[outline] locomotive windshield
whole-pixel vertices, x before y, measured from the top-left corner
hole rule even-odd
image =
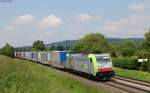
[[[96,59],[98,63],[110,62],[110,58],[108,57],[97,57]]]

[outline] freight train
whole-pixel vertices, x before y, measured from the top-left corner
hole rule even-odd
[[[56,68],[62,69],[70,72],[74,72],[78,73],[83,74],[89,77],[93,77],[99,80],[110,80],[112,76],[114,76],[115,73],[114,72],[112,69],[112,63],[110,55],[108,53],[102,54],[85,54],[79,53],[73,54],[67,51],[52,51],[48,52],[15,52],[14,54],[16,58],[20,58],[28,60],[32,60],[32,61],[41,63],[42,64],[50,65]]]

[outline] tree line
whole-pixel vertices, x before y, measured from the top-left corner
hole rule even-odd
[[[6,55],[6,56],[10,57],[14,57],[14,53],[15,51],[18,52],[23,51],[21,52],[35,51],[46,51],[44,52],[51,51],[58,51],[69,50],[70,47],[66,46],[67,47],[63,46],[59,46],[61,45],[56,46],[46,47],[43,41],[41,40],[37,40],[33,42],[32,47],[23,47],[19,48],[21,47],[15,48],[9,44],[8,43],[3,47],[0,49],[0,54]]]
[[[110,53],[112,57],[118,57],[122,56],[125,57],[138,56],[138,58],[149,57],[150,47],[150,29],[146,34],[145,32],[145,37],[144,42],[136,42],[126,41],[119,43],[108,43],[108,42],[104,35],[103,35],[99,33],[92,33],[88,34],[81,39],[79,41],[77,44],[71,47],[57,46],[46,47],[44,44],[45,43],[41,40],[34,41],[31,48],[15,48],[9,44],[7,43],[4,47],[0,49],[0,53],[3,54],[8,54],[6,55],[10,56],[12,55],[14,51],[46,51],[61,50],[59,51],[67,50],[72,51],[74,53],[81,53],[81,52],[86,54],[91,53]]]
[[[14,56],[14,51],[49,51],[58,50],[62,51],[64,50],[68,50],[74,53],[83,53],[87,54],[92,53],[96,54],[103,53],[110,53],[114,60],[114,65],[117,67],[125,68],[129,66],[135,66],[136,64],[136,67],[129,67],[133,69],[134,68],[139,69],[145,71],[147,71],[148,66],[150,69],[149,63],[150,65],[150,62],[144,62],[140,64],[140,67],[137,68],[138,64],[134,63],[136,62],[131,63],[125,62],[123,64],[123,60],[128,59],[128,61],[135,61],[134,58],[136,59],[141,58],[146,58],[150,60],[150,29],[149,31],[145,33],[145,37],[144,42],[136,42],[126,41],[119,43],[108,43],[108,42],[104,35],[103,35],[99,33],[91,33],[86,35],[82,38],[81,38],[77,44],[72,47],[57,46],[45,47],[44,42],[40,40],[34,41],[31,48],[23,49],[24,50],[18,48],[14,48],[9,44],[7,43],[4,47],[0,49],[0,54],[3,54],[12,57]]]

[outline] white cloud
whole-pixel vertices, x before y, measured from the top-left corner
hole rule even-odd
[[[5,43],[9,43],[14,46],[20,46],[31,45],[33,41],[38,40],[48,41],[50,40],[48,39],[54,35],[52,34],[56,31],[57,33],[57,30],[55,29],[53,29],[51,32],[50,29],[43,29],[45,28],[55,28],[59,27],[62,23],[61,19],[53,15],[51,15],[42,19],[41,21],[34,17],[34,16],[27,14],[28,15],[17,16],[14,21],[5,26],[0,28],[0,47],[2,47]],[[41,25],[42,27],[42,28],[40,27]],[[53,39],[49,39],[51,40],[53,40]]]
[[[144,5],[140,4],[132,4],[134,5],[130,5],[129,8],[131,10],[136,12],[140,12],[144,11],[145,8]]]
[[[143,37],[145,32],[146,32],[148,28],[150,25],[150,17],[148,16],[128,16],[130,17],[123,18],[119,20],[115,21],[108,21],[101,27],[96,30],[100,32],[101,32],[109,37],[113,37],[111,36],[121,38],[136,37]]]
[[[27,26],[31,25],[29,26],[34,25],[38,24],[37,23],[37,21],[35,17],[31,15],[27,14],[25,15],[16,17],[16,19],[11,23],[7,25],[3,28],[3,31],[10,31],[14,30],[18,27],[22,26],[26,26],[27,24]]]
[[[40,21],[38,20],[33,16],[29,14],[25,14],[27,15],[24,15],[16,17],[16,19],[11,23],[7,25],[3,28],[3,31],[7,31],[7,30],[11,31],[16,29],[17,28],[21,27],[22,25],[23,27],[28,26],[28,27],[35,26],[36,28],[40,28],[39,27],[43,29],[46,28],[58,28],[61,24],[62,26],[62,20],[58,17],[54,15],[51,15],[44,18]]]
[[[36,20],[37,19],[33,16],[29,14],[25,14],[27,15],[19,16],[15,19],[17,20],[15,21],[24,23],[25,21],[25,23],[28,22],[32,22]]]
[[[42,19],[42,21],[40,23],[40,27],[45,28],[50,28],[48,27],[56,28],[60,27],[62,24],[62,20],[58,17],[54,15],[50,15]]]
[[[80,22],[91,21],[95,21],[101,19],[101,17],[100,16],[96,16],[84,13],[82,13],[80,14],[76,16],[75,15],[75,20],[79,21]]]
[[[95,30],[94,31],[95,27],[99,24],[92,24],[95,26],[91,26],[91,24],[80,24],[75,22],[69,21],[64,21],[65,23],[61,29],[39,29],[39,27],[46,28],[57,28],[63,24],[61,19],[59,17],[52,15],[42,18],[42,20],[36,20],[38,19],[31,15],[22,15],[24,16],[19,16],[11,23],[5,27],[4,28],[0,28],[0,45],[1,46],[8,42],[9,43],[13,45],[18,46],[31,45],[33,42],[34,41],[38,39],[42,40],[48,43],[62,40],[75,39],[81,38],[83,36],[88,33],[93,32],[100,32],[107,36],[108,37],[116,37],[120,38],[137,37],[143,37],[145,32],[149,29],[147,28],[150,27],[150,16],[130,16],[116,20],[110,21],[106,21],[105,23]],[[101,17],[89,15],[91,16],[83,17],[81,19],[83,20],[80,20],[80,21],[89,23],[87,21],[99,20],[99,18]],[[78,19],[80,19],[80,18],[79,18],[75,17]],[[3,30],[3,33],[1,33],[2,32]]]

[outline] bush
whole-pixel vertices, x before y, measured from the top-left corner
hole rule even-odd
[[[10,57],[14,57],[14,48],[7,43],[1,50],[0,48],[0,54],[6,55],[6,56]]]
[[[137,58],[133,57],[118,57],[120,58],[115,58],[111,59],[113,60],[113,66],[115,67],[119,67],[125,69],[134,70],[138,70],[139,68],[139,63],[137,62]]]
[[[142,62],[140,65],[139,70],[143,71],[147,71],[150,72],[150,60],[149,62],[150,58],[150,54],[148,50],[144,49],[143,50],[137,51],[136,55],[137,55],[138,58],[141,58],[148,59],[148,62]]]
[[[147,62],[142,62],[140,65],[139,70],[144,71],[148,70],[147,69]]]
[[[147,72],[149,72],[150,74],[150,61],[148,61],[147,64]]]
[[[121,55],[125,57],[130,57],[134,55],[136,51],[136,49],[137,49],[135,44],[133,42],[129,41],[125,41],[120,45],[118,53],[119,51]]]

